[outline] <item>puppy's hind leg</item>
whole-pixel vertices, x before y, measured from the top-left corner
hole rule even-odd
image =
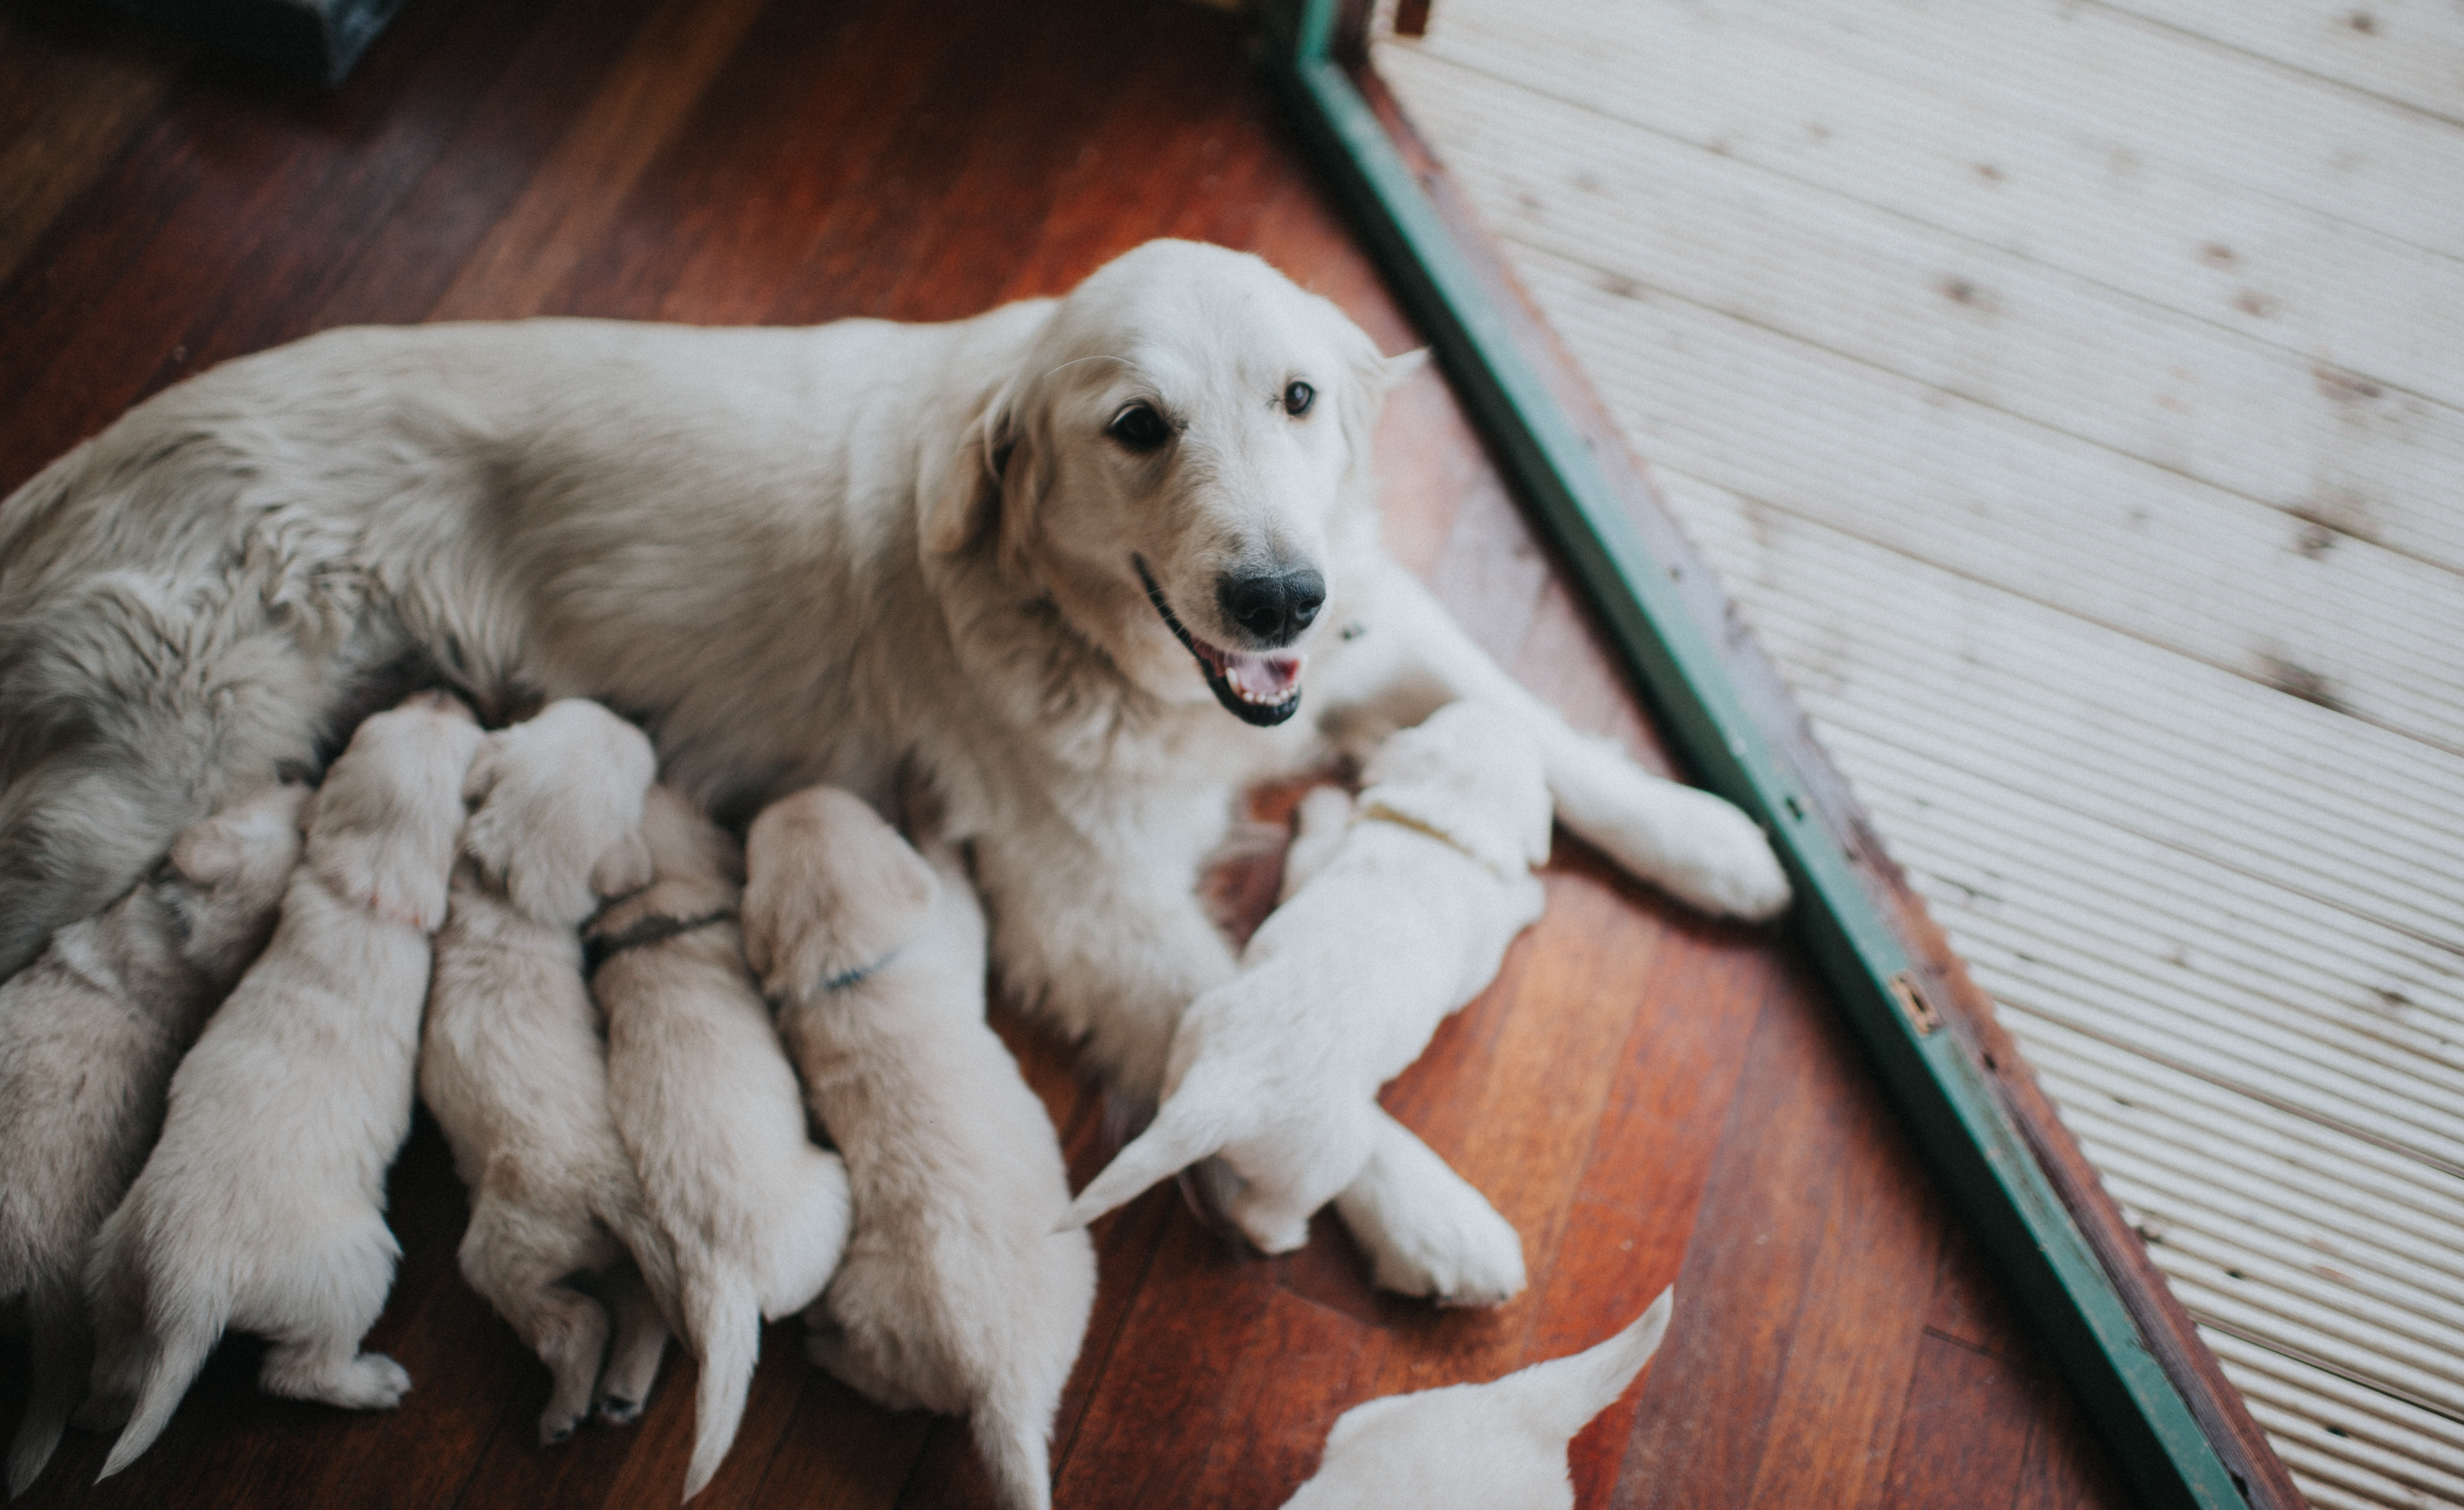
[[[627,1424],[638,1417],[656,1378],[670,1336],[669,1327],[640,1273],[628,1264],[611,1273],[603,1287],[615,1318],[614,1337],[598,1385],[593,1408],[597,1416],[612,1424]]]
[[[551,1371],[551,1394],[539,1424],[542,1445],[563,1442],[589,1411],[610,1331],[606,1313],[598,1301],[562,1282],[569,1276],[614,1258],[606,1249],[561,1239],[565,1229],[542,1214],[522,1210],[495,1193],[509,1160],[502,1154],[492,1160],[458,1257],[464,1277]]]
[[[38,1285],[29,1300],[33,1326],[32,1387],[25,1413],[11,1445],[7,1465],[7,1491],[12,1499],[21,1498],[47,1464],[59,1440],[91,1366],[91,1340],[85,1324],[83,1298],[74,1285]]]
[[[1416,1136],[1379,1109],[1375,1151],[1359,1176],[1336,1197],[1337,1213],[1372,1259],[1376,1286],[1406,1295],[1429,1297],[1445,1305],[1493,1305],[1502,1303],[1525,1288],[1526,1271],[1518,1234],[1482,1194]]]

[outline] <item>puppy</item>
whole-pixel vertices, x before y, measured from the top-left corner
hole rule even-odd
[[[1658,1349],[1673,1309],[1674,1289],[1663,1291],[1637,1321],[1610,1339],[1582,1353],[1541,1363],[1489,1383],[1450,1387],[1369,1401],[1343,1413],[1331,1431],[1320,1469],[1287,1503],[1284,1510],[1570,1510],[1575,1502],[1565,1455],[1573,1435],[1621,1395]]]
[[[1456,703],[1388,740],[1368,764],[1356,811],[1336,795],[1312,795],[1290,863],[1293,889],[1248,944],[1240,975],[1196,1001],[1176,1031],[1167,1074],[1168,1094],[1153,1125],[1090,1183],[1067,1215],[1071,1223],[1090,1220],[1189,1164],[1218,1154],[1233,1174],[1228,1215],[1264,1252],[1287,1252],[1305,1243],[1309,1215],[1357,1181],[1383,1142],[1401,1130],[1375,1107],[1376,1089],[1417,1057],[1439,1022],[1488,985],[1511,939],[1542,911],[1542,888],[1529,870],[1549,853],[1551,806],[1536,749],[1511,722],[1475,703]]]
[[[736,1435],[758,1353],[760,1322],[803,1309],[827,1283],[846,1245],[849,1207],[847,1176],[840,1158],[810,1144],[802,1102],[768,1010],[744,970],[737,915],[743,862],[736,843],[674,792],[660,786],[650,791],[641,825],[657,879],[645,891],[609,908],[593,927],[594,988],[608,1023],[609,1103],[615,1125],[633,1159],[649,1211],[674,1247],[679,1323],[700,1360],[693,1449],[684,1489],[688,1500],[711,1480]]]
[[[392,1359],[359,1351],[359,1341],[381,1311],[400,1252],[383,1218],[385,1170],[408,1127],[420,1017],[429,972],[429,936],[447,912],[447,875],[463,818],[462,780],[481,736],[467,709],[449,697],[424,692],[363,723],[314,800],[302,864],[290,878],[274,935],[172,1079],[163,1136],[125,1198],[101,1228],[87,1278],[99,1340],[94,1390],[107,1403],[135,1394],[134,1411],[101,1471],[116,1475],[158,1436],[214,1343],[228,1326],[272,1338],[260,1377],[267,1391],[359,1409],[391,1408],[410,1385]]]
[[[964,1414],[1009,1510],[1043,1510],[1050,1501],[1047,1440],[1059,1397],[1083,1339],[1096,1281],[1092,1247],[1083,1233],[1051,1231],[1068,1197],[1064,1161],[1046,1112],[984,1018],[985,924],[955,850],[936,848],[929,864],[861,800],[821,786],[771,805],[751,827],[745,914],[747,954],[780,1010],[780,1030],[803,1072],[812,1107],[847,1156],[857,1225],[843,1268],[808,1319],[813,1361],[884,1405]]]
[[[548,1367],[555,1382],[539,1428],[542,1443],[561,1442],[594,1402],[606,1417],[630,1420],[648,1391],[666,1344],[666,1325],[635,1276],[610,1277],[617,1315],[612,1353],[606,1311],[568,1280],[616,1270],[630,1250],[665,1294],[674,1287],[665,1239],[649,1220],[632,1167],[609,1116],[606,1056],[583,974],[579,930],[605,896],[626,894],[649,883],[651,865],[638,830],[655,758],[644,734],[594,703],[567,699],[483,741],[462,790],[474,804],[451,878],[450,917],[438,934],[419,1068],[419,1090],[443,1128],[472,1199],[472,1216],[458,1255],[463,1275]]]
[[[84,1383],[90,1361],[83,1274],[94,1234],[124,1193],[162,1121],[165,1091],[180,1054],[193,1041],[207,1015],[263,945],[300,849],[298,816],[306,787],[280,783],[181,832],[163,869],[100,916],[61,930],[33,966],[0,988],[0,1300],[26,1293],[33,1325],[33,1390],[8,1462],[8,1493],[21,1497],[47,1462]]]

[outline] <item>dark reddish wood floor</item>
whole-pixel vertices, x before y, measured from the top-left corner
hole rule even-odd
[[[1245,60],[1237,19],[1182,3],[868,0],[414,0],[339,96],[319,98],[109,25],[20,0],[0,15],[0,491],[161,386],[221,360],[339,323],[562,313],[716,322],[949,317],[1067,287],[1117,250],[1164,233],[1251,247],[1347,307],[1393,351],[1415,340],[1308,172]],[[1215,1236],[1166,1188],[1101,1224],[1102,1293],[1056,1441],[1060,1504],[1273,1506],[1308,1474],[1333,1416],[1371,1394],[1487,1377],[1601,1338],[1673,1280],[1682,1299],[1666,1347],[1639,1389],[1576,1441],[1575,1475],[1585,1505],[2044,1507],[2123,1503],[2099,1451],[1950,1220],[1800,958],[1773,933],[1706,923],[1625,882],[1562,840],[1546,919],[1516,947],[1497,986],[1447,1027],[1386,1100],[1520,1226],[1533,1287],[1496,1313],[1447,1313],[1372,1295],[1345,1237],[1326,1222],[1303,1254],[1266,1261]],[[119,1480],[89,1489],[103,1444],[74,1433],[28,1505],[577,1506],[672,1504],[690,1433],[689,1364],[672,1363],[643,1422],[543,1451],[532,1439],[546,1378],[453,1272],[464,1204],[433,1130],[422,1126],[393,1177],[393,1218],[407,1259],[372,1343],[405,1362],[418,1387],[399,1412],[363,1417],[257,1396],[253,1344],[235,1339],[209,1367],[160,1445]],[[1491,649],[1575,718],[1667,763],[1602,648],[1435,378],[1398,394],[1384,437],[1390,536]],[[985,1502],[958,1426],[873,1409],[803,1364],[787,1326],[772,1330],[737,1450],[702,1505],[942,1506]],[[1057,1048],[1002,1020],[1087,1179],[1108,1156],[1099,1109]],[[0,1337],[0,1421],[13,1421],[23,1391],[23,1337]]]

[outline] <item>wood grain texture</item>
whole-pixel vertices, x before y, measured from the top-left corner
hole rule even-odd
[[[286,96],[226,71],[171,70],[154,99],[98,90],[86,128],[126,141],[54,206],[0,294],[0,345],[34,358],[0,372],[0,488],[12,486],[141,396],[208,362],[343,322],[553,312],[721,322],[967,316],[1004,298],[1061,292],[1113,253],[1158,234],[1253,248],[1346,307],[1391,352],[1418,341],[1299,159],[1225,12],[1146,1],[675,5],[653,0],[497,8],[479,0],[421,0],[330,99]],[[1101,1289],[1054,1435],[1059,1504],[1272,1506],[1309,1475],[1334,1416],[1372,1394],[1485,1378],[1598,1341],[1676,1280],[1678,1325],[1644,1383],[1575,1443],[1582,1503],[1971,1505],[1963,1481],[1907,1442],[1907,1423],[1992,1446],[1987,1470],[2081,1504],[2121,1504],[2087,1436],[1973,1264],[1946,1290],[1954,1229],[1804,969],[1779,935],[1693,918],[1560,835],[1546,917],[1384,1101],[1485,1191],[1524,1234],[1531,1289],[1497,1312],[1445,1312],[1373,1293],[1350,1239],[1323,1215],[1303,1252],[1269,1260],[1216,1232],[1168,1185],[1097,1225]],[[545,1374],[461,1281],[452,1259],[465,1211],[440,1140],[423,1121],[393,1175],[391,1218],[407,1251],[394,1296],[370,1341],[408,1365],[417,1386],[399,1412],[363,1417],[259,1397],[251,1340],[222,1348],[157,1447],[118,1480],[87,1488],[106,1444],[74,1433],[26,1505],[572,1507],[672,1504],[690,1440],[692,1364],[672,1358],[640,1423],[537,1446]],[[1398,392],[1381,434],[1388,538],[1494,653],[1572,717],[1666,771],[1669,759],[1551,557],[1532,536],[1441,381],[1424,375]],[[770,1327],[736,1452],[697,1505],[971,1506],[987,1499],[960,1424],[877,1409],[804,1365],[793,1324]],[[1075,1181],[1108,1162],[1121,1132],[1068,1056],[1002,1005],[993,1018],[1059,1127]],[[95,78],[154,67],[109,32],[83,39]],[[22,1403],[25,1343],[0,1335],[0,1421]],[[1269,856],[1221,887],[1254,914],[1274,874]]]

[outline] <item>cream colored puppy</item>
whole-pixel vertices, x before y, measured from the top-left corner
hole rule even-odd
[[[1041,1510],[1050,1502],[1047,1439],[1060,1395],[1082,1342],[1096,1282],[1092,1247],[1083,1233],[1051,1230],[1068,1196],[1064,1160],[1045,1109],[984,1018],[985,926],[973,887],[953,850],[936,848],[930,865],[859,799],[821,786],[772,804],[751,827],[745,914],[747,954],[780,1010],[780,1029],[803,1072],[811,1105],[847,1156],[856,1224],[844,1265],[809,1319],[813,1361],[884,1405],[964,1414],[1009,1510]]]
[[[83,1273],[95,1233],[125,1193],[162,1122],[166,1088],[179,1057],[265,941],[301,846],[297,817],[306,787],[279,783],[179,834],[165,867],[99,917],[62,929],[36,963],[0,988],[0,1301],[25,1294],[33,1328],[33,1389],[7,1464],[8,1491],[21,1497],[46,1464],[84,1387],[90,1361]]]
[[[689,1499],[711,1480],[736,1435],[757,1358],[760,1322],[803,1309],[828,1282],[846,1246],[849,1205],[847,1172],[840,1158],[810,1144],[803,1104],[769,1012],[744,969],[737,914],[743,860],[735,843],[677,793],[653,787],[641,824],[657,878],[647,889],[606,910],[591,930],[594,990],[608,1020],[609,1104],[653,1217],[673,1244],[680,1324],[700,1361],[693,1449],[684,1488]]]
[[[101,1470],[116,1475],[158,1436],[216,1340],[231,1326],[271,1338],[260,1378],[269,1392],[359,1409],[391,1408],[410,1385],[398,1364],[358,1346],[382,1308],[400,1252],[384,1219],[385,1171],[409,1126],[420,1015],[429,974],[429,937],[447,913],[447,876],[463,819],[462,780],[481,735],[466,708],[451,698],[426,692],[363,723],[315,798],[302,864],[290,879],[274,936],[172,1078],[164,1133],[126,1197],[100,1229],[87,1280],[99,1341],[94,1390],[106,1402],[135,1394],[135,1410]]]
[[[1488,1383],[1462,1385],[1372,1400],[1344,1412],[1331,1431],[1319,1471],[1286,1503],[1285,1510],[1573,1510],[1575,1501],[1566,1455],[1573,1434],[1622,1395],[1661,1346],[1673,1308],[1674,1289],[1663,1291],[1637,1321],[1610,1339],[1581,1353],[1542,1363]]]
[[[1334,795],[1312,795],[1288,866],[1297,885],[1248,943],[1238,976],[1194,1002],[1176,1032],[1167,1072],[1167,1096],[1154,1123],[1089,1184],[1067,1215],[1071,1223],[1089,1221],[1188,1165],[1217,1155],[1232,1171],[1228,1215],[1263,1251],[1287,1252],[1305,1243],[1309,1215],[1359,1181],[1383,1143],[1411,1136],[1376,1108],[1376,1089],[1417,1058],[1440,1021],[1487,987],[1513,937],[1540,914],[1544,895],[1530,868],[1548,857],[1551,808],[1537,749],[1511,721],[1480,704],[1454,703],[1387,741],[1366,766],[1356,809]],[[1521,1288],[1519,1243],[1514,1244],[1512,1287]],[[1503,1300],[1494,1292],[1448,1299]]]
[[[548,1367],[555,1381],[539,1427],[541,1442],[561,1442],[594,1403],[611,1419],[631,1419],[655,1378],[667,1327],[636,1277],[617,1274],[630,1249],[665,1290],[673,1288],[665,1241],[647,1216],[638,1182],[609,1115],[606,1055],[583,971],[579,930],[605,896],[627,894],[649,882],[650,864],[639,834],[644,795],[655,772],[649,742],[640,732],[592,702],[566,699],[484,741],[463,787],[473,807],[452,875],[450,917],[438,934],[419,1068],[420,1091],[447,1136],[473,1207],[458,1257],[463,1275]],[[606,1275],[617,1313],[611,1352],[609,1318],[599,1301],[567,1281],[583,1275]]]

